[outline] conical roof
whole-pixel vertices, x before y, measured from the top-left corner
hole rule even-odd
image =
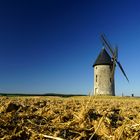
[[[100,53],[95,62],[93,65],[93,67],[97,65],[112,65],[111,57],[109,55],[105,49],[106,48],[103,48]]]

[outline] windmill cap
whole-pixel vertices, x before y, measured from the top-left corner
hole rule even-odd
[[[97,65],[112,65],[111,57],[110,56],[105,49],[106,48],[103,48],[97,58],[94,64],[93,63],[93,67]]]

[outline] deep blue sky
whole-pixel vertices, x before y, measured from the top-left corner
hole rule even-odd
[[[79,93],[86,94],[93,90],[93,70],[92,66],[102,47],[99,37],[101,31],[105,33],[112,44],[116,45],[117,44],[119,48],[119,59],[125,70],[131,83],[128,84],[117,66],[116,77],[116,94],[120,96],[122,92],[126,95],[129,95],[133,93],[136,95],[140,95],[140,85],[139,87],[140,79],[139,77],[140,69],[140,5],[138,0],[69,0],[31,0],[24,1],[20,0],[1,0],[0,3],[0,78],[0,88],[2,92],[12,92],[35,93],[53,92],[64,93]]]

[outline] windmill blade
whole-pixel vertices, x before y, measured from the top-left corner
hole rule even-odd
[[[113,59],[112,71],[111,75],[112,81],[114,79],[115,69],[116,65],[116,61],[114,60]]]
[[[129,82],[128,78],[123,69],[121,64],[119,64],[121,63],[117,61],[117,63],[123,74],[127,80]]]
[[[111,45],[105,36],[105,34],[101,34],[101,40],[104,46],[108,49],[109,49],[110,52],[112,56],[114,55],[114,51],[111,46]]]
[[[116,64],[118,55],[118,49],[119,48],[115,47],[114,54],[113,53],[113,58],[111,59],[113,59],[112,63],[113,61],[112,72],[112,79],[114,79],[114,76]]]

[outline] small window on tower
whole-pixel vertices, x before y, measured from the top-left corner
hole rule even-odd
[[[112,82],[112,79],[110,77],[110,82]]]
[[[97,74],[96,76],[96,83],[97,81]]]

